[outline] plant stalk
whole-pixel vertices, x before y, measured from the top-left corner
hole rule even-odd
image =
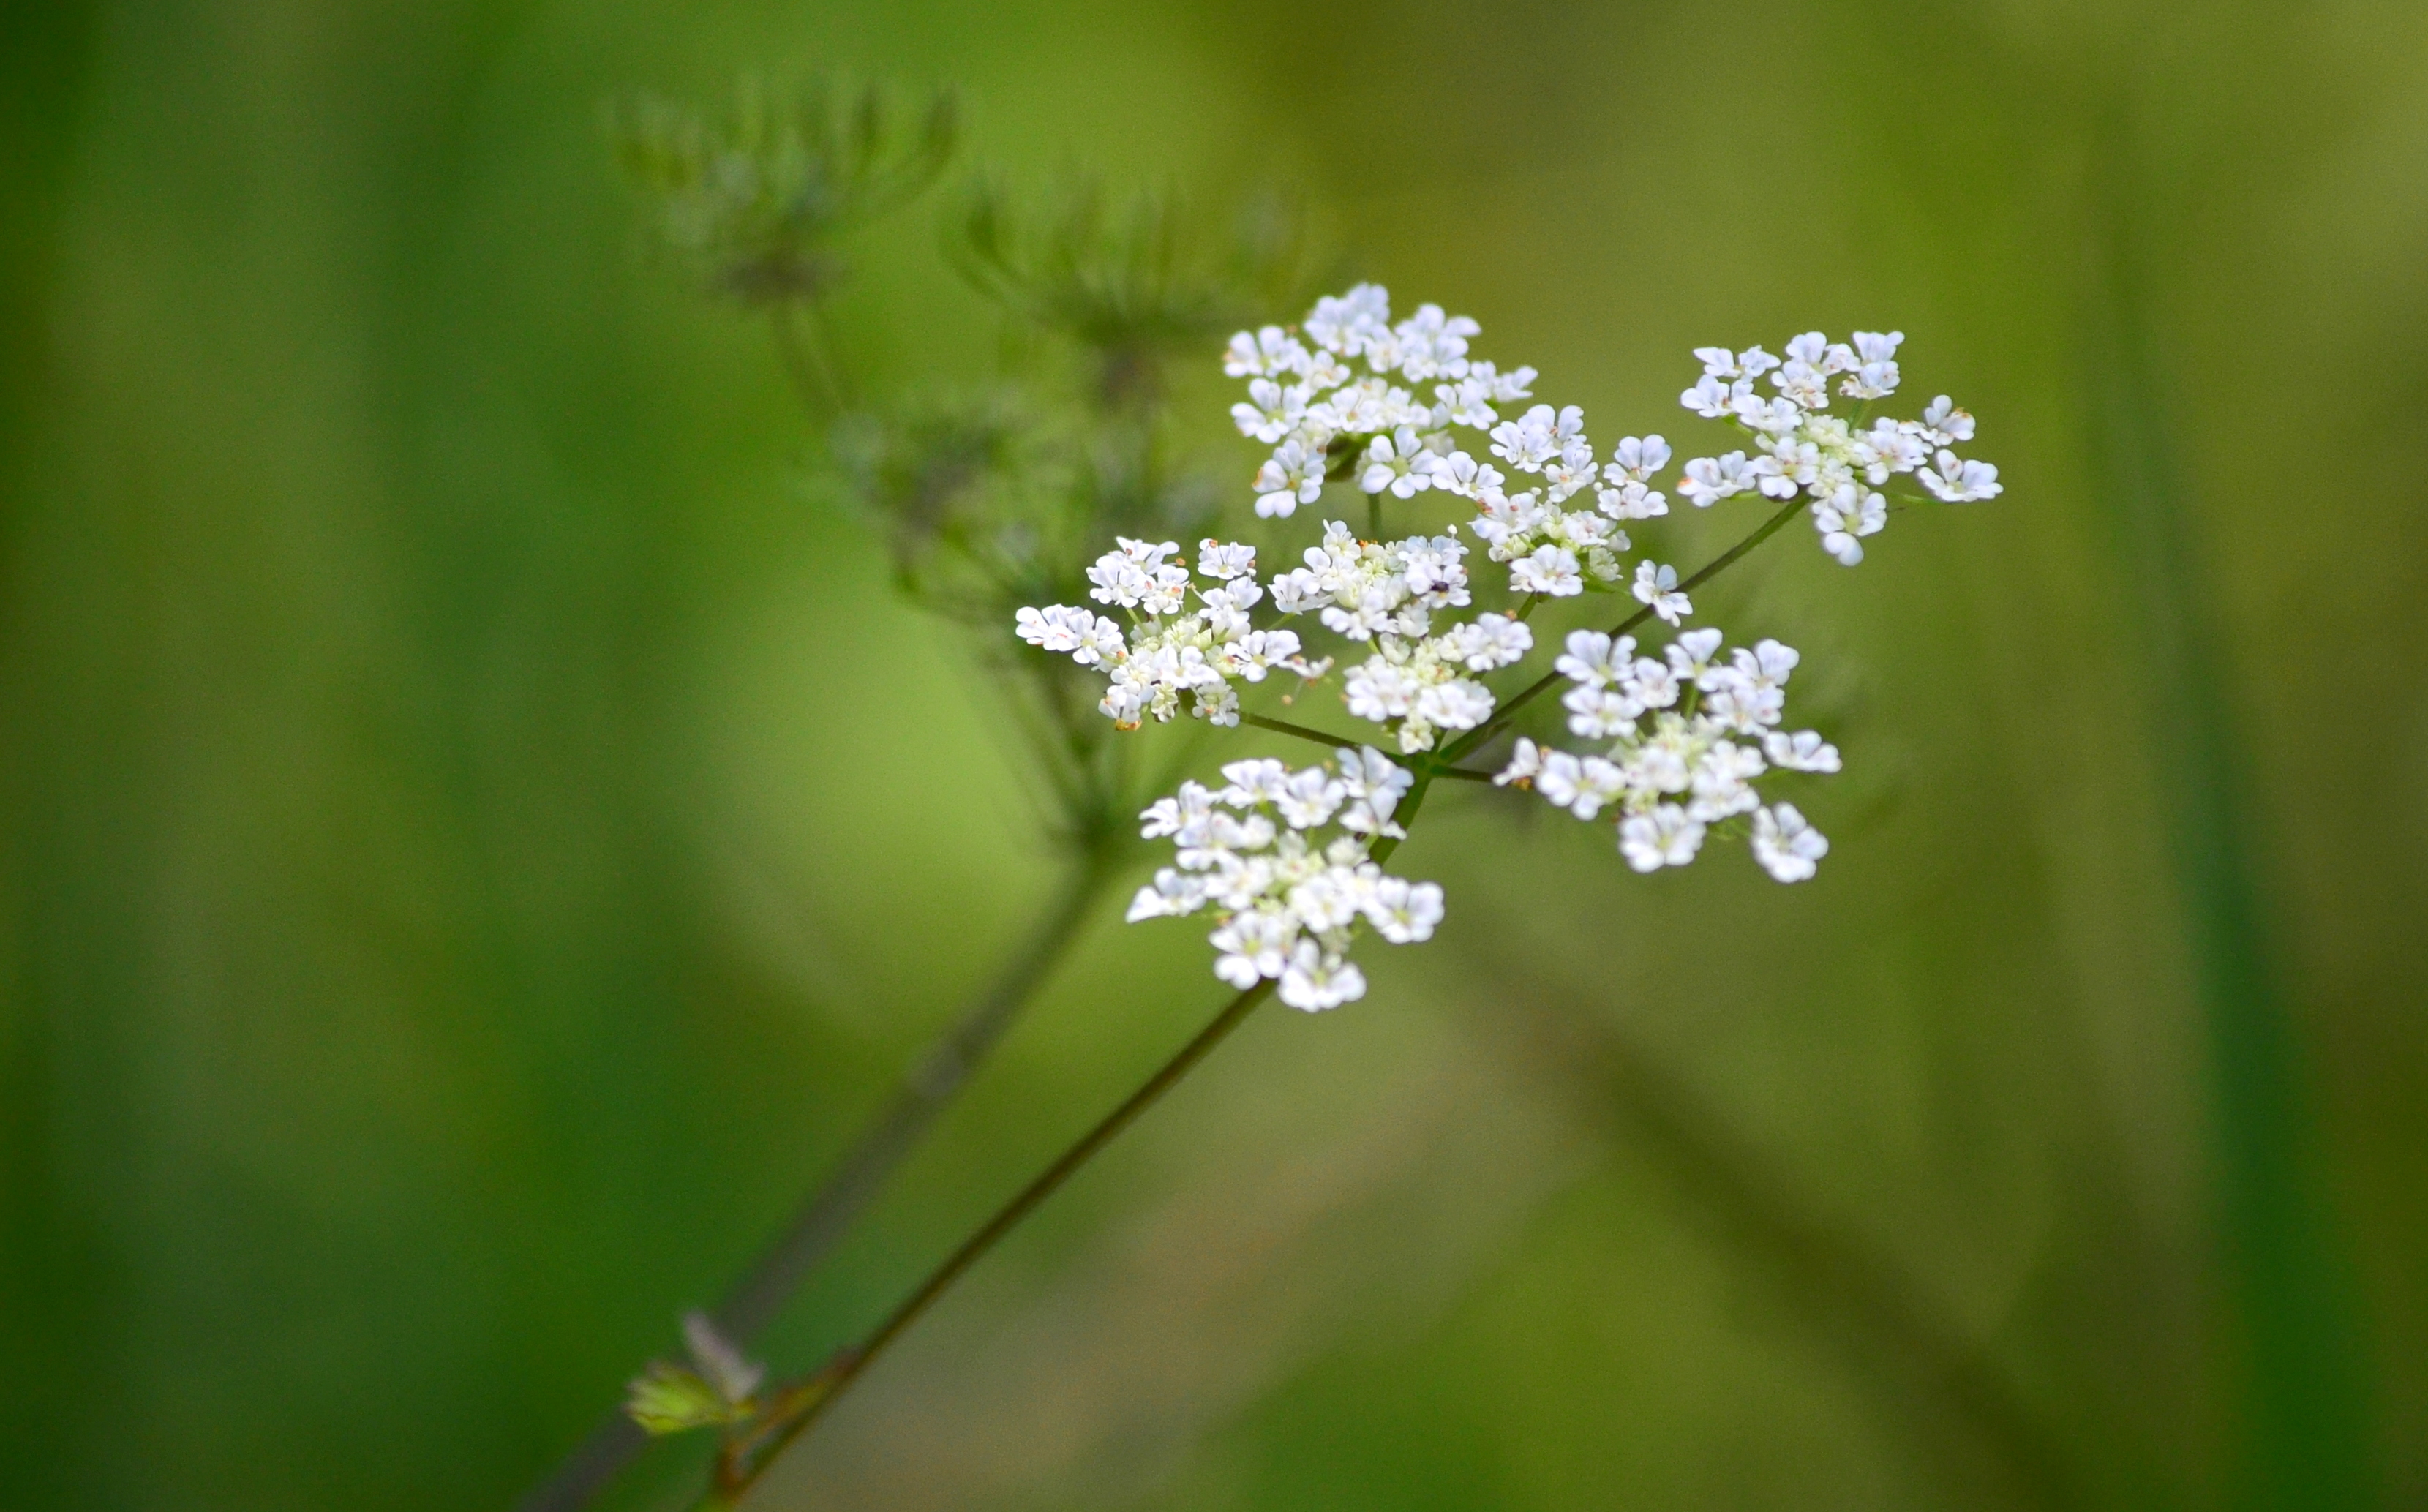
[[[1275,984],[1267,979],[1239,994],[1222,1011],[1134,1092],[1004,1205],[943,1261],[859,1344],[838,1353],[830,1366],[831,1385],[817,1401],[771,1440],[764,1454],[728,1484],[714,1487],[698,1504],[702,1508],[729,1507],[803,1434],[812,1427],[862,1373],[969,1269],[1140,1116],[1189,1074],[1271,994]],[[1481,728],[1419,769],[1396,816],[1404,833],[1379,839],[1369,853],[1378,865],[1403,842],[1442,764],[1488,738],[1500,721]],[[1793,501],[1746,538],[1682,584],[1690,589],[1728,567],[1781,528],[1803,506]],[[1552,675],[1531,686],[1503,709],[1504,715],[1557,681]],[[1321,739],[1315,732],[1252,715],[1243,721]],[[1625,621],[1616,634],[1642,622],[1649,608]]]
[[[1102,848],[1084,857],[1049,911],[1041,916],[1005,969],[907,1072],[894,1093],[820,1184],[807,1194],[785,1226],[711,1313],[720,1334],[745,1346],[764,1330],[807,1276],[873,1201],[894,1170],[914,1150],[1080,933],[1089,914],[1118,869]],[[572,1512],[585,1505],[629,1464],[648,1439],[619,1407],[600,1422],[550,1475],[521,1501],[517,1512]]]
[[[1275,983],[1267,979],[1240,993],[1152,1076],[1003,1206],[946,1258],[857,1346],[839,1355],[829,1387],[814,1405],[785,1427],[730,1494],[714,1491],[706,1505],[728,1504],[760,1476],[797,1437],[813,1425],[867,1369],[970,1268],[1140,1116],[1177,1084],[1271,996]]]

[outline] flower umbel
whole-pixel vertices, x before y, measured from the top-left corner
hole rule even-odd
[[[1572,734],[1600,744],[1583,756],[1520,739],[1496,784],[1531,786],[1554,805],[1588,821],[1609,807],[1617,818],[1619,852],[1640,873],[1692,862],[1711,829],[1751,814],[1756,859],[1780,882],[1811,878],[1829,843],[1789,804],[1765,809],[1755,783],[1777,772],[1830,773],[1841,769],[1839,752],[1815,731],[1781,732],[1785,684],[1800,658],[1793,649],[1768,639],[1720,663],[1721,632],[1706,629],[1682,633],[1667,645],[1663,657],[1638,656],[1634,638],[1587,631],[1572,632],[1554,669],[1571,684],[1563,699]]]
[[[1889,500],[1878,489],[1899,475],[1914,474],[1932,496],[1949,503],[1988,500],[2003,491],[1994,465],[1959,459],[1949,447],[1973,439],[1975,419],[1942,394],[1915,420],[1878,419],[1862,426],[1862,412],[1895,392],[1902,376],[1895,357],[1904,333],[1855,332],[1849,343],[1831,343],[1821,332],[1808,332],[1787,342],[1784,361],[1757,346],[1737,353],[1719,347],[1696,349],[1706,369],[1699,382],[1681,395],[1682,404],[1705,418],[1728,420],[1751,438],[1752,448],[1687,462],[1679,491],[1700,508],[1747,491],[1780,500],[1805,497],[1825,551],[1846,567],[1863,560],[1862,541],[1885,528]],[[1859,402],[1856,418],[1829,414],[1834,378],[1837,395]]]
[[[1361,925],[1397,945],[1427,940],[1444,912],[1440,887],[1386,875],[1368,855],[1376,838],[1404,834],[1389,818],[1414,777],[1370,747],[1295,772],[1271,759],[1239,761],[1222,767],[1227,785],[1216,791],[1191,781],[1142,812],[1142,836],[1173,840],[1178,866],[1163,868],[1134,898],[1127,920],[1217,912],[1215,976],[1241,990],[1272,978],[1285,1004],[1311,1012],[1362,997],[1366,979],[1346,953]]]
[[[1336,485],[1363,491],[1375,522],[1386,501],[1471,514],[1396,539],[1367,539],[1337,518],[1289,565],[1259,582],[1252,546],[1206,539],[1190,572],[1176,542],[1122,538],[1087,573],[1095,607],[1061,604],[1018,611],[1021,637],[1105,677],[1101,710],[1124,730],[1188,712],[1222,726],[1251,721],[1348,747],[1349,741],[1242,713],[1241,692],[1278,667],[1313,685],[1342,666],[1337,694],[1346,715],[1382,727],[1379,738],[1332,765],[1291,771],[1273,760],[1231,763],[1221,789],[1188,783],[1145,813],[1147,836],[1173,838],[1180,854],[1132,904],[1131,920],[1215,910],[1216,975],[1240,988],[1272,979],[1285,1002],[1312,1011],[1357,998],[1366,983],[1347,952],[1362,928],[1398,943],[1426,938],[1442,912],[1439,889],[1383,875],[1370,852],[1399,834],[1390,818],[1399,795],[1437,774],[1476,777],[1451,764],[1510,723],[1491,675],[1523,663],[1536,648],[1530,617],[1540,605],[1602,593],[1641,606],[1617,631],[1570,631],[1556,666],[1575,751],[1519,736],[1494,783],[1530,788],[1579,818],[1613,822],[1621,857],[1639,873],[1690,863],[1713,835],[1744,835],[1763,869],[1784,883],[1814,877],[1829,843],[1794,804],[1768,797],[1769,787],[1840,770],[1840,752],[1816,731],[1783,731],[1785,687],[1799,653],[1772,638],[1723,654],[1720,630],[1686,627],[1697,606],[1677,567],[1633,551],[1626,524],[1665,518],[1672,490],[1700,509],[1748,493],[1808,510],[1829,555],[1853,566],[1887,520],[1886,486],[1904,474],[1952,503],[1998,494],[1996,468],[1955,454],[1976,422],[1943,395],[1911,421],[1864,417],[1899,387],[1901,333],[1859,332],[1843,344],[1811,332],[1785,342],[1785,353],[1698,348],[1705,372],[1682,403],[1749,436],[1750,448],[1686,461],[1664,488],[1673,449],[1661,435],[1629,436],[1598,453],[1579,406],[1532,403],[1534,369],[1502,370],[1470,353],[1478,323],[1428,304],[1395,324],[1385,290],[1370,283],[1318,301],[1302,324],[1239,332],[1223,354],[1224,372],[1248,386],[1232,413],[1240,433],[1271,449],[1252,478],[1256,515],[1287,521]],[[1623,631],[1655,618],[1675,633],[1652,655]],[[1477,557],[1506,568],[1494,583],[1470,577]],[[1341,643],[1311,661],[1309,643],[1328,634]]]

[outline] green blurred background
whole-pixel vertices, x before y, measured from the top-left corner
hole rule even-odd
[[[167,1],[8,8],[0,53],[0,1508],[502,1508],[574,1442],[688,1307],[713,1298],[1023,926],[1053,866],[956,635],[892,598],[878,537],[803,480],[806,434],[764,337],[652,253],[601,132],[601,103],[636,88],[714,100],[739,73],[835,69],[961,90],[977,162],[1034,182],[1072,165],[1206,193],[1293,187],[1358,271],[1482,320],[1481,354],[1535,365],[1610,436],[1699,430],[1675,404],[1695,344],[1902,327],[1909,392],[1966,402],[2009,487],[1996,504],[1901,515],[1854,574],[1792,535],[1713,600],[1721,623],[1804,647],[1812,710],[1851,764],[1814,813],[1838,844],[1817,882],[1782,892],[1738,855],[1642,879],[1583,826],[1515,821],[1485,794],[1445,794],[1398,868],[1450,886],[1451,923],[1422,950],[1371,951],[1369,999],[1321,1019],[1271,1011],[975,1275],[763,1490],[770,1507],[2350,1507],[2428,1504],[2428,551],[2417,522],[2428,434],[2428,8],[2386,3],[1125,6]],[[1112,912],[767,1346],[796,1369],[867,1324],[951,1241],[1190,1030],[1222,996],[1188,927],[1123,929]],[[861,239],[840,340],[879,387],[984,367],[995,322],[943,269],[924,210]],[[619,1505],[680,1496],[698,1452],[669,1445],[626,1482]],[[1679,561],[1714,551],[1744,515],[1672,525]]]

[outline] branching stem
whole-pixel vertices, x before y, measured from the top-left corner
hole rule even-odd
[[[933,1271],[860,1345],[838,1356],[827,1389],[814,1405],[785,1426],[730,1493],[720,1487],[708,1505],[730,1504],[794,1439],[812,1426],[857,1378],[963,1274],[1086,1163],[1182,1079],[1272,994],[1274,984],[1268,979],[1242,992],[1142,1084],[1009,1201]]]
[[[1239,994],[1155,1073],[1004,1205],[936,1268],[859,1344],[838,1352],[822,1372],[828,1385],[813,1403],[774,1436],[749,1464],[721,1476],[699,1504],[704,1509],[730,1506],[864,1373],[867,1369],[961,1276],[1119,1134],[1183,1079],[1271,995],[1275,984],[1266,979]],[[1370,860],[1381,864],[1403,843],[1435,777],[1489,781],[1489,775],[1458,769],[1449,764],[1504,729],[1512,714],[1557,682],[1555,674],[1545,677],[1509,700],[1495,718],[1418,767],[1413,784],[1394,813],[1403,834],[1382,837],[1370,847]],[[1803,507],[1793,501],[1733,548],[1686,580],[1681,586],[1691,590],[1729,567],[1779,530]],[[1242,722],[1337,747],[1353,747],[1358,743],[1256,715],[1244,715]],[[1650,616],[1649,607],[1624,620],[1612,633],[1624,633]]]
[[[876,1197],[892,1172],[914,1150],[1081,932],[1091,911],[1120,871],[1111,847],[1098,846],[1086,853],[1052,906],[1036,923],[1001,973],[904,1076],[890,1098],[712,1314],[720,1334],[746,1346],[765,1329],[804,1279]],[[633,1457],[648,1440],[620,1408],[613,1412],[519,1504],[518,1512],[571,1512],[587,1504]]]

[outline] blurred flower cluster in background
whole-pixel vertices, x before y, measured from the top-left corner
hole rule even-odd
[[[1698,615],[1799,648],[1795,715],[1844,748],[1819,875],[1784,889],[1748,864],[1635,873],[1599,830],[1484,785],[1436,794],[1394,866],[1455,900],[1421,949],[1372,950],[1353,1006],[1263,1017],[942,1304],[753,1494],[764,1507],[2396,1507],[2428,1498],[2428,551],[2403,490],[2428,451],[2428,15],[2400,5],[836,5],[54,3],[0,18],[0,1506],[238,1508],[510,1506],[713,1305],[1056,897],[1084,923],[1018,1024],[749,1356],[796,1374],[861,1329],[1220,1003],[1197,928],[1121,928],[1153,865],[1137,810],[1236,750],[1187,718],[1113,738],[1100,675],[1018,643],[1018,607],[1082,603],[1110,532],[1195,544],[1216,514],[1251,518],[1261,447],[1233,427],[1224,343],[1364,278],[1449,303],[1609,434],[1684,426],[1680,385],[1782,332],[1899,333],[1909,410],[1945,391],[1993,422],[1999,499],[1796,535],[1694,594]],[[602,1505],[656,1507],[697,1486],[706,1445],[657,1444]],[[1686,567],[1743,534],[1678,492],[1639,531]],[[1388,491],[1414,457],[1358,453]]]

